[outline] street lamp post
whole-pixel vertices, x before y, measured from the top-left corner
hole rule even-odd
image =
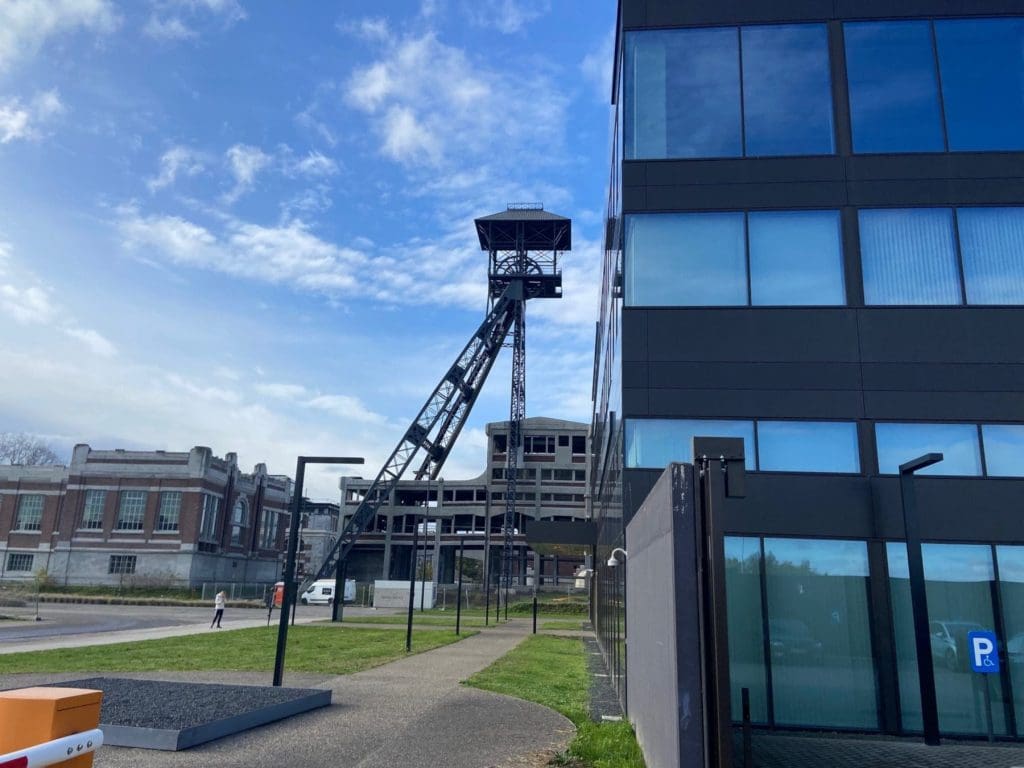
[[[297,596],[293,594],[302,497],[303,492],[305,468],[307,464],[364,464],[363,457],[346,457],[298,456],[296,470],[295,489],[291,505],[289,538],[284,577],[284,588],[283,592],[274,670],[273,685],[278,687],[282,685],[288,628],[288,615],[293,601]]]
[[[943,460],[943,453],[929,453],[900,465],[899,475],[913,619],[925,744],[936,747],[940,742],[936,692],[928,616],[927,601],[922,552],[917,515],[914,473]]]
[[[410,563],[409,589],[407,622],[406,651],[411,653],[415,585],[418,539],[418,528],[419,522],[415,513],[413,513],[413,539],[411,548]]]

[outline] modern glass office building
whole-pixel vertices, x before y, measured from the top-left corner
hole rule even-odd
[[[984,696],[990,696],[996,735],[1024,739],[1024,8],[1019,0],[735,0],[621,0],[615,62],[615,125],[594,378],[592,498],[600,533],[598,564],[613,546],[626,546],[624,527],[668,461],[687,461],[693,435],[740,437],[746,446],[747,497],[728,500],[725,510],[728,631],[733,702],[749,687],[753,721],[769,726],[914,733],[923,729],[897,466],[926,452],[943,452],[944,461],[920,473],[917,490],[939,723],[943,735],[985,735]],[[614,680],[623,688],[624,569],[599,568],[596,579],[597,627]],[[998,636],[1004,671],[985,679],[969,670],[966,634],[987,629]]]

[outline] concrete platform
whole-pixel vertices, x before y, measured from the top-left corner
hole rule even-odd
[[[178,751],[331,704],[331,691],[322,689],[302,689],[97,677],[60,683],[61,686],[102,690],[104,695],[100,716],[105,745],[148,749]]]

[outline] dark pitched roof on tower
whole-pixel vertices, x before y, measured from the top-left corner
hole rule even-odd
[[[527,250],[544,251],[571,251],[571,219],[544,210],[540,207],[519,207],[511,206],[505,211],[476,218],[475,222],[482,251],[515,250],[520,241]]]

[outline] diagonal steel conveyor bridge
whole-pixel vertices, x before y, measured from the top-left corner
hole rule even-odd
[[[332,575],[371,523],[421,449],[426,453],[414,474],[416,480],[437,478],[474,405],[500,351],[512,333],[513,356],[508,445],[501,578],[506,587],[510,586],[517,480],[522,444],[522,421],[525,417],[525,302],[531,298],[561,298],[561,274],[557,266],[560,253],[571,249],[571,220],[542,210],[541,204],[510,204],[506,211],[474,220],[482,250],[489,252],[489,312],[436,387],[376,477],[313,578],[324,579]]]

